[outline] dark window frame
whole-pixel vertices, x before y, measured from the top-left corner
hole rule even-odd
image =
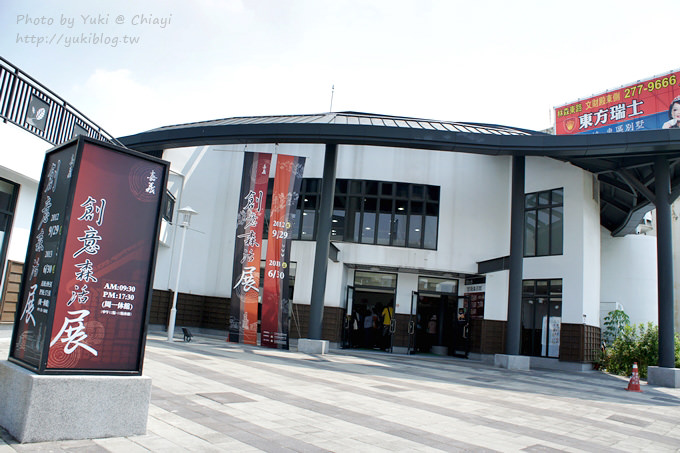
[[[349,179],[336,179],[336,187],[334,199],[333,212],[342,211],[342,215],[337,216],[333,213],[332,218],[342,223],[342,233],[334,233],[332,228],[331,240],[370,245],[375,245],[432,250],[437,250],[439,237],[439,211],[441,186],[386,181]],[[318,227],[322,180],[318,178],[304,178],[302,182],[297,207],[296,205],[292,240],[316,240]],[[305,199],[315,197],[313,233],[303,236],[304,207]],[[380,234],[381,202],[391,203],[389,243]],[[273,187],[273,178],[269,178],[263,236],[267,237]],[[397,243],[395,221],[396,215],[404,216],[407,224],[401,227],[405,233],[403,245]],[[413,217],[420,217],[419,234],[414,243],[410,238],[410,225]],[[430,228],[434,229],[434,240],[426,240],[427,217],[435,217],[436,221]],[[371,228],[373,239],[363,242],[365,228]],[[411,207],[412,203],[422,203],[422,212],[413,213]],[[405,203],[406,208],[403,212],[398,210],[399,202]],[[376,205],[374,210],[366,209],[367,202]],[[351,200],[359,201],[358,207],[354,208]],[[354,224],[354,217],[357,213],[358,226]],[[437,212],[435,216],[427,214],[433,210]],[[434,243],[434,247],[426,247],[426,243]],[[338,206],[342,199],[345,206]],[[369,219],[370,213],[374,215],[373,219]],[[421,193],[415,198],[416,192]],[[353,218],[349,221],[350,214]]]
[[[0,206],[0,216],[5,217],[5,233],[2,241],[0,244],[0,278],[4,278],[6,259],[15,213],[21,185],[17,183],[4,178],[0,177],[0,181],[8,184],[13,187],[12,193],[9,200],[8,209],[4,209]]]
[[[564,188],[560,187],[552,189],[526,193],[524,199],[524,245],[523,256],[526,258],[533,257],[556,256],[564,255]],[[547,212],[548,218],[547,231],[548,235],[547,240],[547,251],[540,250],[538,225],[539,213],[543,213]],[[559,233],[557,223],[553,222],[554,217],[553,211],[557,212],[561,211],[562,218],[559,224]],[[534,222],[532,233],[527,221],[532,213]],[[560,233],[559,248],[554,242],[553,236]],[[557,202],[554,201],[559,192],[561,201]],[[532,245],[528,239],[529,236],[533,237]],[[542,199],[547,199],[547,202],[541,202]]]
[[[439,186],[388,181],[337,179],[336,184],[336,190],[333,211],[341,210],[335,201],[339,199],[344,199],[344,223],[341,234],[332,235],[331,239],[345,242],[419,249],[437,250],[439,237],[439,208],[441,191]],[[380,214],[388,214],[380,209],[383,202],[391,204],[389,241],[380,235]],[[431,209],[435,206],[436,216],[436,222],[434,226],[434,241],[426,241],[426,229],[428,213],[428,203]],[[396,216],[404,216],[407,224],[401,227],[405,233],[403,245],[398,243],[396,225]],[[347,228],[347,218],[359,213],[359,238],[354,238],[354,228]],[[374,231],[372,241],[363,242],[364,230],[368,227]],[[358,210],[350,210],[352,205],[349,201],[354,197],[360,198],[361,202]],[[411,224],[417,217],[421,221],[417,231],[411,231]],[[420,212],[413,212],[412,203],[418,203],[422,205]],[[376,209],[370,211],[365,209],[367,202],[375,203]],[[403,212],[398,210],[399,204],[405,204],[406,208]],[[367,224],[367,214],[373,214],[374,218]],[[434,242],[434,247],[426,247],[426,242]],[[369,187],[375,187],[377,191],[369,190]],[[418,233],[416,238],[412,237],[414,232]]]
[[[562,278],[553,278],[551,279],[525,279],[522,283],[522,308],[521,319],[522,339],[521,352],[523,355],[553,358],[559,358],[559,349],[556,357],[550,354],[550,318],[559,316],[561,319],[564,307],[563,298],[564,290],[563,292],[564,283]],[[536,305],[532,304],[540,299],[547,303],[547,310],[546,315],[547,319],[545,332],[542,328],[542,324],[537,326],[536,311]],[[532,325],[531,334],[525,331],[525,317],[530,315],[532,318]],[[546,344],[546,351],[544,356],[542,353],[540,339],[544,339]],[[559,303],[559,313],[554,312],[553,304]],[[526,306],[529,305],[533,306],[531,314],[527,313]],[[536,331],[540,330],[540,336],[536,338]],[[545,291],[540,291],[538,287],[545,288]],[[562,340],[560,337],[560,344]]]

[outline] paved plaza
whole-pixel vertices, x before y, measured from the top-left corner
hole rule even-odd
[[[575,373],[535,370],[522,372],[499,369],[470,360],[430,356],[409,356],[363,351],[332,350],[330,354],[319,356],[226,343],[220,339],[195,336],[191,343],[165,341],[161,333],[149,333],[143,374],[152,378],[153,388],[146,435],[117,438],[20,444],[0,429],[0,453],[19,451],[112,452],[329,452],[523,451],[527,452],[580,451],[599,452],[680,451],[680,390],[642,385],[643,393],[626,392],[627,379],[595,372]],[[0,332],[0,358],[6,359],[9,347],[9,332]]]

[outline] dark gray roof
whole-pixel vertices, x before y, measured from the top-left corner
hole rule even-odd
[[[344,125],[377,126],[470,133],[501,135],[534,135],[538,132],[528,130],[491,124],[469,123],[423,119],[355,112],[333,112],[331,113],[288,115],[236,117],[161,127],[148,132],[173,130],[186,128],[222,126],[278,124],[321,124]]]
[[[496,155],[545,156],[569,162],[596,175],[600,184],[601,224],[617,236],[634,232],[643,215],[654,207],[652,203],[655,186],[653,165],[656,156],[662,155],[671,161],[672,199],[680,195],[680,173],[677,164],[680,159],[680,130],[660,130],[592,135],[556,136],[519,128],[488,124],[443,121],[352,112],[320,113],[322,114],[239,117],[162,127],[120,139],[127,147],[160,156],[163,149],[214,144],[289,143],[324,143],[387,146]]]

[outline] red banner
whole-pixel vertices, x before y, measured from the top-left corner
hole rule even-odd
[[[271,154],[245,153],[235,243],[231,302],[229,324],[229,341],[250,344],[257,344],[257,334],[259,295],[261,249],[264,218]]]
[[[289,317],[290,311],[289,290],[289,275],[291,236],[293,217],[297,204],[306,158],[282,155],[278,155],[272,198],[264,279],[262,306],[261,333],[261,342],[262,346],[285,349],[289,347]]]
[[[680,109],[680,71],[675,71],[668,74],[655,77],[584,99],[555,108],[555,133],[559,135],[580,134],[592,134],[648,130],[679,127]],[[671,112],[676,104],[677,117]]]

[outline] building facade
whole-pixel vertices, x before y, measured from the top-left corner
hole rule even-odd
[[[245,153],[259,152],[280,155],[303,156],[306,162],[295,219],[291,256],[291,296],[290,338],[307,338],[315,324],[313,311],[321,305],[321,337],[338,346],[388,349],[397,352],[449,354],[453,355],[517,353],[550,362],[589,362],[599,350],[602,303],[619,304],[641,318],[657,318],[657,274],[649,269],[656,259],[655,236],[633,235],[641,217],[652,208],[640,195],[646,190],[621,180],[639,179],[648,192],[656,190],[645,166],[659,153],[671,163],[671,191],[676,191],[675,163],[680,140],[653,132],[584,137],[559,137],[507,127],[391,117],[348,112],[284,117],[240,118],[166,127],[120,139],[128,146],[170,161],[167,219],[162,223],[150,317],[151,324],[167,325],[174,291],[178,293],[177,325],[226,334],[233,287],[232,272],[239,194]],[[21,197],[15,199],[15,218],[7,257],[24,256],[37,183],[17,175],[0,175],[14,188],[21,179]],[[182,230],[177,226],[177,209],[187,205],[198,211],[187,231],[180,280],[176,286]],[[385,338],[381,329],[364,329],[363,320],[381,315],[384,307],[393,307],[394,321]],[[322,274],[316,261],[318,248],[329,241],[331,251]],[[332,187],[330,215],[322,217],[324,198]],[[518,337],[518,351],[509,350],[509,337]],[[522,180],[518,182],[515,169],[521,155]],[[321,279],[324,284],[322,298],[313,294]],[[329,143],[336,152],[329,162]],[[333,178],[323,177],[331,165]],[[512,230],[519,218],[520,232]],[[266,241],[262,246],[264,268]],[[634,140],[640,149],[630,150]],[[519,186],[520,198],[512,195]],[[274,174],[270,169],[270,192]]]
[[[179,291],[178,321],[181,325],[225,330],[232,288],[233,241],[244,152],[305,156],[306,163],[291,254],[294,277],[290,338],[307,338],[315,272],[318,222],[331,221],[330,241],[333,252],[327,265],[323,310],[323,338],[346,347],[386,347],[381,334],[362,331],[361,319],[391,305],[395,314],[389,344],[394,351],[493,354],[506,352],[509,304],[513,167],[512,152],[490,152],[499,136],[541,141],[544,134],[486,126],[460,131],[456,134],[495,142],[481,151],[471,146],[448,149],[435,140],[417,145],[380,143],[364,128],[360,139],[337,139],[332,219],[319,219],[326,141],[320,136],[286,136],[285,125],[273,136],[235,140],[223,130],[213,136],[192,137],[193,146],[182,146],[198,127],[228,125],[228,120],[208,124],[175,126],[121,139],[131,146],[146,147],[172,163],[170,190],[176,206],[190,206],[199,212],[189,231],[179,287],[174,289],[178,257],[177,232],[170,221],[165,226],[156,272],[152,323],[165,324],[173,291]],[[603,261],[616,262],[618,254],[627,254],[632,243],[650,257],[656,244],[633,237],[613,238],[602,219],[613,200],[602,201],[603,187],[598,173],[545,151],[525,153],[520,319],[520,354],[584,363],[594,358],[600,346],[600,303],[606,295],[634,305],[635,291],[650,294],[656,281],[629,281],[603,267]],[[347,113],[343,123],[397,130],[398,124],[387,124],[392,118]],[[163,145],[149,145],[144,139],[161,133]],[[281,119],[246,119],[245,123],[267,123]],[[176,129],[182,130],[183,141],[172,137]]]

